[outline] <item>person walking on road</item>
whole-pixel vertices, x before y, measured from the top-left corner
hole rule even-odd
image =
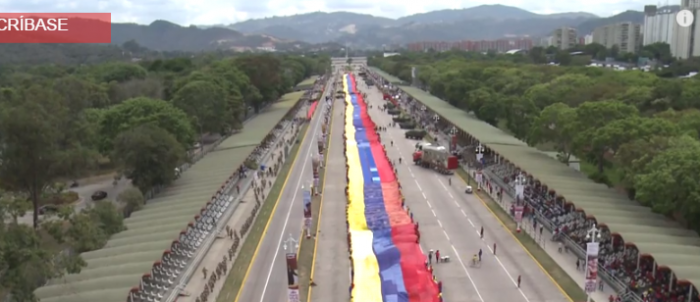
[[[428,258],[429,264],[432,265],[433,250],[431,248],[429,251]]]
[[[484,234],[484,230],[483,225],[480,229],[480,238],[483,239]]]
[[[482,249],[479,249],[478,255],[479,261],[480,263],[482,259]]]
[[[517,282],[517,287],[520,288],[521,282],[521,275],[518,275]]]
[[[440,251],[438,250],[437,249],[435,253],[436,263],[439,263],[441,258],[440,257]]]

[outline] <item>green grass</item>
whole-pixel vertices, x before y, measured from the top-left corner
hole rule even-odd
[[[268,195],[262,205],[257,217],[252,226],[238,253],[233,265],[216,300],[218,302],[230,302],[234,300],[238,294],[241,288],[247,271],[252,262],[255,252],[263,236],[263,234],[285,184],[286,177],[289,173],[302,143],[301,142],[294,145],[290,152],[288,159],[283,165]],[[306,123],[300,130],[300,135],[304,135],[309,127]]]
[[[300,301],[308,301],[309,299],[311,275],[313,271],[313,267],[315,259],[315,254],[318,237],[311,240],[305,240],[307,239],[302,237],[299,251],[298,260],[298,270],[300,294]],[[320,223],[321,205],[323,198],[322,196],[312,197],[312,224],[310,232],[315,236],[318,232],[319,225]],[[323,164],[324,168],[319,171],[320,186],[322,194],[323,194],[325,190],[325,176],[328,159],[330,146],[331,127],[333,119],[332,113],[328,125],[328,134],[326,138],[325,162]]]
[[[317,242],[317,238],[308,240],[304,237],[301,241],[298,258],[298,271],[300,295],[300,301],[307,301],[310,285],[311,272],[314,260],[314,252]],[[319,225],[319,221],[322,196],[312,197],[312,213],[313,217],[310,233],[316,236]],[[323,190],[325,183],[324,174],[325,176],[325,169],[322,169],[319,176],[321,182],[319,187]]]
[[[516,224],[513,218],[498,204],[490,196],[484,192],[477,192],[477,195],[485,202],[487,206],[507,228],[506,228],[527,250],[565,292],[574,301],[585,301],[587,297],[585,293],[575,281],[559,266],[535,240],[524,232],[519,233],[514,231],[516,228]],[[457,174],[472,186],[477,187],[476,183],[464,169],[460,168],[456,170]]]

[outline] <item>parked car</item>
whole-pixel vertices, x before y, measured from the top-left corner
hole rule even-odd
[[[93,193],[91,197],[93,201],[97,201],[102,200],[108,197],[108,193],[104,191],[97,191]]]
[[[58,206],[52,204],[48,204],[48,205],[41,206],[38,211],[39,211],[39,215],[54,214],[58,212],[59,210]]]

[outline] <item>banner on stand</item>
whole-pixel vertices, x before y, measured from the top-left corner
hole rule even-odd
[[[288,288],[288,302],[300,302],[300,295],[298,287],[296,288]]]
[[[518,224],[520,224],[522,221],[524,210],[524,206],[515,206],[514,209],[515,219]]]
[[[310,190],[303,189],[303,199],[304,213],[304,217],[307,218],[313,217],[312,216],[311,194]]]
[[[296,251],[292,252],[287,252],[286,255],[287,273],[288,287],[291,289],[295,287],[298,291],[298,285],[297,262],[297,258]]]
[[[598,265],[599,243],[597,242],[587,242],[586,257],[586,261],[585,288],[586,292],[590,293],[595,291],[598,277],[597,275],[598,271]]]

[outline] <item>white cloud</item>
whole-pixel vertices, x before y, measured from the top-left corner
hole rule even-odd
[[[183,25],[198,24],[227,24],[245,20],[245,19],[297,14],[318,11],[350,11],[394,18],[433,10],[465,8],[485,4],[496,4],[491,0],[442,0],[420,1],[390,0],[306,0],[296,1],[272,0],[100,0],[32,0],[26,1],[0,0],[0,11],[9,12],[111,12],[113,22],[134,22],[146,24],[158,19],[166,20]],[[654,3],[637,0],[543,0],[537,1],[515,0],[500,0],[498,4],[514,6],[538,13],[552,13],[585,11],[601,16],[609,16],[628,9],[642,10],[644,5]]]

